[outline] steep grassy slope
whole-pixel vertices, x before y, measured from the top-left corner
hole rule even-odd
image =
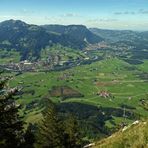
[[[96,143],[96,147],[95,145],[94,148],[147,148],[148,146],[148,122],[139,122],[141,123],[133,124],[128,127],[123,129],[109,137],[100,141],[101,142]]]

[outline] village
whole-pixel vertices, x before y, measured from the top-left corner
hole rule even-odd
[[[0,64],[0,68],[8,71],[19,72],[32,72],[47,71],[60,70],[69,68],[84,64],[91,63],[95,61],[99,60],[101,59],[97,56],[89,57],[90,56],[83,58],[71,59],[63,60],[60,55],[56,54],[54,55],[50,55],[44,60],[41,59],[36,61],[32,61],[26,60],[15,63],[16,62],[11,62],[3,64]],[[85,54],[88,54],[86,51]]]
[[[77,66],[87,64],[89,64],[96,61],[102,60],[105,58],[110,58],[115,56],[118,57],[129,54],[128,51],[135,48],[134,46],[127,46],[126,44],[122,43],[117,43],[119,44],[113,43],[111,43],[103,41],[97,44],[89,44],[85,49],[85,50],[81,51],[81,53],[86,56],[81,56],[76,58],[70,57],[72,56],[67,56],[68,54],[69,53],[60,54],[60,52],[54,53],[54,55],[51,51],[44,59],[39,59],[35,61],[28,60],[24,60],[19,62],[15,62],[11,61],[6,64],[7,63],[3,64],[0,63],[0,68],[1,68],[8,71],[21,72],[32,72],[45,71],[62,70]],[[66,55],[68,58],[65,58]]]

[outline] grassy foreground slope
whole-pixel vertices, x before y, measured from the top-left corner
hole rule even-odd
[[[148,146],[148,121],[144,122],[141,122],[137,124],[132,124],[131,126],[127,126],[129,127],[123,129],[118,132],[107,138],[102,140],[96,144],[97,145],[93,147],[96,148],[147,148]]]

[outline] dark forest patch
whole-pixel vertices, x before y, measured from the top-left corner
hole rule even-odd
[[[66,114],[71,114],[77,117],[78,120],[82,129],[82,132],[86,134],[83,135],[86,135],[91,138],[95,138],[98,137],[98,138],[104,135],[104,136],[110,134],[111,130],[109,129],[105,126],[105,122],[108,120],[112,120],[114,115],[114,117],[123,117],[124,111],[124,109],[122,108],[114,108],[108,107],[110,108],[104,107],[98,107],[86,104],[78,103],[70,102],[72,103],[61,103],[57,105],[57,109],[59,113],[59,114],[62,118],[66,117]],[[138,119],[138,116],[130,109],[129,109],[125,111],[125,113],[127,118],[133,120]]]
[[[143,64],[144,62],[140,60],[134,59],[123,59],[124,61],[130,64],[134,65]]]

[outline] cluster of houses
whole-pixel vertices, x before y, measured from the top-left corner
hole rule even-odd
[[[111,93],[107,92],[109,91],[102,90],[96,94],[99,95],[101,97],[106,98],[111,97]]]
[[[88,62],[97,60],[100,58],[97,56],[89,57],[89,55],[86,50],[85,54],[88,56],[86,57],[74,59],[67,59],[63,60],[61,56],[58,54],[53,54],[49,55],[46,59],[34,62],[31,62],[27,60],[21,61],[18,63],[11,62],[6,64],[0,64],[0,68],[11,71],[22,72],[23,71],[32,71],[47,70],[51,70],[59,68],[66,68],[73,67],[78,65],[85,64],[86,64],[88,60]]]
[[[26,60],[24,61],[22,61],[18,63],[12,63],[14,62],[7,64],[5,64],[1,65],[2,68],[6,70],[9,70],[12,71],[10,70],[15,71],[35,71],[36,67],[37,67],[37,63],[33,63],[29,62]]]

